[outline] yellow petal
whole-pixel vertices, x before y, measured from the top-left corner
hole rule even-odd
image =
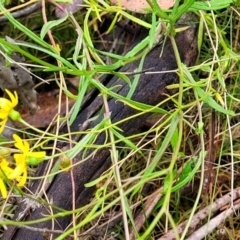
[[[23,164],[25,164],[26,160],[26,155],[22,154],[14,154],[14,158],[16,163],[16,165]]]
[[[13,109],[18,103],[18,96],[15,90],[14,92],[14,96],[9,90],[5,89],[5,90],[10,98],[11,100],[11,104]]]
[[[20,149],[23,148],[22,140],[18,135],[14,134],[13,133],[13,137],[15,141],[15,147]]]
[[[4,182],[0,177],[0,190],[3,198],[6,198],[7,196],[7,192],[6,187]]]
[[[13,109],[12,103],[8,100],[3,98],[0,98],[0,113],[5,116],[8,116],[9,112]]]
[[[14,170],[11,168],[7,166],[1,166],[1,171],[3,171],[3,173],[7,176],[13,172]],[[0,174],[1,176],[1,172]]]
[[[19,164],[8,177],[8,179],[12,180],[18,178],[20,175],[21,177],[21,175],[24,171],[25,166],[22,165],[24,164]]]
[[[0,133],[2,133],[6,124],[7,120],[7,118],[3,120],[0,122]]]
[[[18,184],[16,185],[20,187],[24,186],[27,180],[27,171],[25,170],[24,169],[23,176],[20,177],[22,178],[17,178]]]
[[[4,120],[4,119],[8,118],[8,112],[6,112],[0,111],[0,119]]]
[[[29,152],[29,145],[27,141],[23,141],[18,135],[14,134],[13,133],[13,137],[16,142],[15,144],[14,144],[16,148],[20,149],[23,153],[25,153]]]
[[[9,164],[9,163],[5,158],[1,158],[0,164],[1,168],[3,166],[8,166]]]
[[[23,146],[24,146],[22,150],[24,154],[28,154],[29,152],[30,146],[28,142],[24,140],[21,142],[23,142]]]
[[[4,98],[1,97],[0,100],[0,106],[4,106],[7,105],[8,107],[12,105],[11,103],[8,99]]]

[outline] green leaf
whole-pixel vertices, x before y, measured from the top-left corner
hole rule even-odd
[[[130,14],[125,11],[121,11],[121,16],[122,14],[125,18],[137,23],[139,25],[143,26],[145,28],[149,28],[149,30],[152,26],[152,25],[144,21],[137,17],[136,17],[132,14]]]
[[[193,11],[206,10],[217,10],[225,8],[227,8],[230,4],[236,2],[233,0],[213,0],[211,1],[195,1],[193,5],[189,8],[189,11]]]
[[[134,78],[128,93],[126,97],[126,98],[131,99],[131,98],[133,95],[139,82],[139,80],[141,76],[141,74],[136,74],[134,77]],[[145,60],[145,58],[147,54],[148,53],[144,54],[140,61],[139,65],[136,71],[138,72],[142,71],[144,62]]]
[[[120,140],[122,141],[120,142],[123,142],[132,149],[137,151],[137,149],[140,153],[140,149],[138,149],[138,147],[131,141],[122,135],[115,129],[113,127],[109,130]]]
[[[201,160],[200,156],[198,160],[194,159],[190,160],[184,167],[180,176],[178,183],[172,187],[171,192],[174,192],[179,190],[184,186],[190,181],[192,180],[195,175],[195,174],[198,170],[201,165]],[[166,193],[167,189],[166,190],[165,188],[163,193]],[[200,154],[202,154],[201,152]]]
[[[69,121],[70,126],[73,123],[77,116],[77,115],[79,112],[81,108],[82,102],[84,98],[84,97],[89,85],[89,77],[82,76],[82,78],[80,82],[78,97],[76,103],[75,103],[73,111]]]
[[[80,71],[73,65],[62,57],[54,52],[40,46],[33,44],[21,42],[16,42],[16,44],[8,43],[10,42],[3,40],[5,39],[0,38],[0,43],[19,53],[35,62],[40,64],[41,65],[53,68],[56,67],[56,66],[42,60],[30,54],[29,52],[25,51],[18,46],[21,46],[38,50],[47,54],[57,59],[63,63],[73,71],[76,70],[78,71],[77,75],[81,75]],[[84,73],[87,74],[87,71],[85,70],[84,69]]]
[[[124,74],[120,72],[116,72],[114,71],[110,73],[117,77],[121,79],[127,83],[130,88],[131,86],[131,82],[129,78]]]
[[[178,136],[179,136],[178,132],[178,128],[176,128],[173,134],[170,143],[171,141],[171,145],[174,151],[174,148],[175,150],[178,140]]]
[[[211,107],[215,109],[216,111],[221,112],[228,115],[233,116],[236,114],[233,111],[225,109],[220,105],[210,96],[201,88],[200,87],[196,87],[195,89],[199,97],[203,99],[202,100],[206,103]]]
[[[195,1],[196,0],[185,0],[184,3],[185,4],[180,5],[177,9],[176,15],[175,13],[173,16],[173,22],[176,22],[184,13],[188,11],[188,9],[192,6]]]
[[[231,116],[234,116],[235,114],[233,111],[229,110],[228,110],[224,108],[220,105],[210,96],[208,92],[205,91],[201,88],[197,86],[195,86],[194,89],[199,97],[203,100],[202,101],[206,103],[211,107],[217,111]],[[184,73],[187,78],[190,82],[195,84],[197,82],[194,79],[186,66],[187,65],[182,64],[182,67],[184,71]]]
[[[108,177],[108,174],[104,174],[106,175],[103,175],[92,181],[85,184],[83,185],[86,187],[92,187],[99,183]]]
[[[21,31],[35,42],[44,47],[51,50],[53,52],[57,53],[57,51],[54,47],[47,43],[45,41],[35,34],[28,28],[23,25],[18,21],[14,19],[14,18],[9,12],[5,12],[6,10],[6,9],[3,5],[1,1],[0,4],[0,10],[6,13],[3,15],[13,24],[15,28],[19,29]]]
[[[187,163],[183,168],[181,173],[180,176],[178,183],[182,182],[193,170],[196,164],[196,159],[191,159],[191,160],[187,162]]]
[[[50,72],[65,71],[69,69],[66,67],[61,67],[55,66],[53,67],[49,67],[45,69],[43,69],[43,72]]]
[[[85,133],[87,134],[83,137],[81,139],[70,151],[66,153],[66,156],[70,158],[71,159],[73,159],[80,151],[88,149],[86,147],[86,145],[92,144],[96,138],[96,131],[101,130],[103,127],[105,123],[106,119],[103,119],[103,120],[88,132]]]
[[[152,6],[154,13],[156,13],[158,16],[159,17],[162,19],[169,19],[169,17],[165,12],[165,11],[160,8],[156,0],[151,1],[147,0],[148,4],[151,6]]]
[[[190,181],[192,180],[202,163],[202,159],[204,159],[207,153],[208,152],[205,152],[201,151],[198,158],[194,158],[189,161],[184,167],[180,176],[178,183],[171,188],[171,192],[174,192],[179,190],[184,186]],[[170,176],[168,174],[164,182],[164,187],[163,194],[165,194],[166,193],[168,189],[167,186],[169,186],[169,180]],[[166,184],[165,182],[166,180]]]
[[[153,106],[128,99],[125,97],[112,91],[108,88],[102,84],[100,82],[93,79],[92,78],[91,83],[95,87],[100,90],[99,91],[108,95],[119,100],[131,107],[137,110],[142,111],[156,113],[160,113],[169,115],[170,113],[167,111],[156,106]]]
[[[43,25],[42,30],[41,28],[40,36],[42,40],[50,29],[51,30],[54,27],[59,25],[65,21],[68,17],[68,15],[66,15],[66,16],[62,18],[57,20],[49,21]]]
[[[142,111],[154,113],[158,113],[165,114],[169,115],[171,113],[161,108],[138,102],[133,100],[127,99],[121,96],[122,95],[114,94],[113,95],[114,98],[114,95],[115,95],[116,99],[120,99],[118,100],[121,101],[125,104],[129,106],[134,109],[139,110],[137,111]],[[112,94],[110,94],[108,95],[112,95]]]
[[[159,162],[161,161],[161,157],[162,157],[166,150],[169,145],[169,141],[170,142],[179,121],[178,120],[178,115],[175,113],[173,113],[171,117],[168,119],[171,119],[170,125],[169,125],[167,133],[162,143],[161,144],[152,160],[152,161],[144,173],[139,182],[143,182],[148,179],[149,179],[150,176],[153,177],[155,172],[154,171],[154,170]],[[141,187],[142,186],[139,186],[135,188],[132,194],[133,197],[137,192],[138,192]],[[169,173],[167,169],[166,171]],[[161,173],[165,174],[164,172]]]

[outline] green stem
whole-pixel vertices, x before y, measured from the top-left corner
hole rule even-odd
[[[110,128],[108,129],[109,133],[111,145],[111,153],[114,169],[114,175],[117,187],[118,187],[121,201],[122,213],[124,227],[125,237],[126,240],[129,240],[129,236],[130,236],[129,232],[127,216],[125,204],[127,204],[126,198],[124,192],[121,179],[120,172],[118,164],[118,155],[115,143],[114,135]],[[111,121],[110,117],[111,113],[109,108],[106,95],[103,95],[103,101],[105,109],[105,117],[108,118],[108,122],[109,126],[111,125]]]
[[[179,90],[178,105],[178,109],[175,111],[178,111],[178,120],[179,124],[178,129],[178,138],[172,157],[170,164],[168,168],[169,178],[169,184],[170,186],[173,182],[173,172],[175,164],[179,155],[179,151],[181,146],[182,141],[183,129],[183,115],[182,108],[183,88],[183,84],[184,72],[182,68],[182,64],[180,56],[174,36],[170,33],[169,37],[171,41],[175,56],[179,72]],[[146,239],[151,232],[155,225],[156,227],[157,222],[166,211],[168,208],[169,202],[170,196],[171,198],[172,189],[173,188],[169,187],[165,195],[164,201],[161,209],[157,215],[154,220],[144,233],[139,239],[140,240]],[[174,29],[171,31],[174,32]]]
[[[50,133],[40,130],[39,129],[34,127],[25,121],[24,121],[21,117],[18,121],[23,124],[27,127],[33,130],[38,133],[49,136],[55,138],[56,138],[56,135]]]

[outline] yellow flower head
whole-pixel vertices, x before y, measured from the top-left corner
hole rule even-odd
[[[10,99],[11,100],[9,100],[5,98],[0,98],[0,133],[2,132],[4,128],[6,123],[9,116],[14,120],[20,119],[18,118],[20,117],[19,113],[12,109],[18,104],[18,97],[16,92],[14,90],[14,95],[9,91],[6,88],[5,90],[8,95]],[[18,117],[16,119],[16,112]]]
[[[6,180],[6,179],[10,173],[11,174],[13,171],[13,169],[7,166],[9,165],[9,164],[7,160],[3,158],[0,161],[0,191],[3,198],[6,198],[7,196],[7,189],[5,184]]]
[[[13,171],[8,177],[10,179],[16,179],[19,181],[18,182],[17,186],[21,187],[22,185],[23,187],[26,182],[27,178],[27,164],[31,164],[31,161],[28,159],[34,159],[34,160],[38,159],[38,162],[42,162],[40,161],[45,157],[46,153],[44,152],[30,152],[30,147],[28,142],[24,140],[21,139],[18,135],[14,134],[13,133],[13,137],[15,141],[15,147],[19,149],[23,153],[18,154],[14,154],[14,158],[16,163],[16,167]]]

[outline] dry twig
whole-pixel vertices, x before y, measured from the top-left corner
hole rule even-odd
[[[234,205],[234,208],[230,208],[224,211],[212,219],[200,228],[193,233],[193,234],[189,236],[186,240],[198,240],[202,239],[207,236],[207,234],[211,233],[214,229],[220,225],[223,221],[237,210],[240,208],[240,204],[236,204],[238,205]]]
[[[210,205],[201,210],[197,213],[196,213],[191,221],[191,224],[189,228],[194,230],[200,222],[208,216],[211,215],[218,210],[224,206],[230,203],[232,199],[235,200],[240,197],[240,187],[233,190],[233,196],[231,196],[231,193],[228,193],[222,197],[218,199]],[[214,218],[209,222],[198,230],[196,232],[197,236],[198,234],[198,238],[193,233],[188,239],[188,240],[192,240],[203,239],[199,237],[201,236],[205,237],[204,236],[213,230],[217,226],[236,209],[240,208],[240,204],[236,204],[234,209],[228,209],[220,214]],[[175,230],[171,230],[163,236],[158,239],[159,240],[172,240],[176,239],[176,231],[177,229],[177,231],[179,235],[183,232],[188,221],[189,220],[186,220],[178,226]],[[204,233],[205,235],[201,235]],[[194,238],[191,236],[195,236]]]

